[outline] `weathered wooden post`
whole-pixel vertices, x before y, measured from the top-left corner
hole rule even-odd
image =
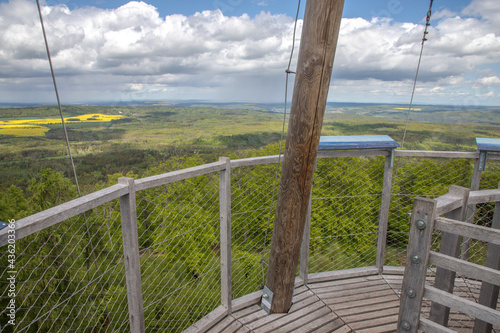
[[[385,251],[387,239],[389,214],[391,198],[392,187],[393,171],[393,164],[394,152],[392,149],[389,155],[385,157],[383,185],[382,195],[380,208],[379,213],[379,223],[378,230],[377,249],[376,266],[380,274],[384,273],[383,272],[383,268],[385,259]]]
[[[296,77],[284,157],[282,172],[277,204],[266,285],[268,310],[272,313],[286,313],[290,308],[303,233],[312,185],[312,181],[322,124],[327,98],[343,8],[344,0],[309,0],[306,5]]]
[[[117,180],[119,184],[127,185],[129,189],[129,193],[120,198],[120,207],[123,245],[127,292],[130,327],[130,332],[145,333],[145,323],[143,307],[142,288],[138,239],[136,204],[134,184],[134,178],[122,177]]]
[[[499,286],[494,285],[483,281],[482,284],[478,303],[494,309],[497,307],[497,302],[499,294]],[[488,247],[485,264],[486,267],[492,268],[498,270],[500,269],[500,246],[495,244],[490,243]],[[485,333],[492,332],[492,325],[476,318],[473,331],[475,333]],[[491,228],[496,229],[500,229],[500,201],[495,203],[494,213],[492,221]]]
[[[221,267],[221,301],[223,306],[228,310],[228,314],[232,312],[231,305],[232,298],[231,293],[231,168],[230,159],[226,157],[220,157],[219,160],[226,163],[225,169],[220,171],[219,176],[219,182],[220,218],[220,245]]]
[[[429,252],[431,244],[437,203],[435,200],[417,197],[414,201],[411,226],[410,227],[405,270],[405,276],[401,291],[400,307],[397,331],[399,333],[417,333],[419,325],[420,311],[422,304],[429,257]]]
[[[462,206],[445,214],[444,217],[460,221],[465,221],[467,211],[469,194],[469,189],[453,185],[449,189],[448,195],[462,200]],[[462,237],[458,235],[446,232],[442,232],[441,236],[440,253],[448,255],[458,259],[460,253],[460,245]],[[434,287],[452,294],[453,292],[456,274],[456,272],[437,267]],[[447,326],[450,310],[449,308],[437,303],[433,302],[431,306],[430,315],[430,320],[443,326]]]
[[[311,191],[306,217],[306,221],[304,229],[300,253],[300,260],[299,275],[302,279],[304,284],[307,285],[308,281],[309,258],[310,238],[311,219],[312,201],[312,188]]]

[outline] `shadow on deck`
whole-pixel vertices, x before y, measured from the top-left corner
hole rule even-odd
[[[379,274],[375,266],[334,272],[311,274],[307,285],[298,277],[291,308],[288,314],[268,314],[260,308],[262,290],[233,301],[233,312],[229,315],[222,315],[224,309],[217,309],[189,328],[184,333],[205,332],[213,333],[248,332],[264,333],[269,332],[303,332],[354,332],[367,333],[396,332],[404,267],[384,267],[384,274]],[[472,332],[473,319],[463,314],[451,311],[449,325],[460,332]],[[462,290],[463,296],[473,299],[478,296],[480,283],[458,277],[454,283],[458,291]],[[425,302],[421,313],[424,317],[428,316],[430,302]],[[427,281],[432,283],[435,275],[430,271]]]

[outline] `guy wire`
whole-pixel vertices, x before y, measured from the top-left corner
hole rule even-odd
[[[420,67],[423,53],[424,45],[425,41],[427,41],[428,27],[431,25],[430,22],[432,11],[433,0],[430,0],[430,5],[426,17],[426,23],[423,35],[419,57],[416,71],[413,84],[411,96],[409,106],[407,113],[406,121],[403,135],[401,145],[401,149],[403,149],[407,132],[408,125],[409,123],[410,113],[413,105],[413,101]],[[393,180],[392,189],[394,187],[397,177],[399,166],[399,158],[396,164]]]
[[[297,24],[299,14],[300,10],[301,0],[298,0],[298,4],[295,19],[293,33],[292,47],[287,68],[285,71],[286,75],[285,84],[284,105],[283,118],[282,128],[280,141],[278,157],[278,161],[275,174],[273,187],[266,229],[265,235],[262,248],[261,257],[260,264],[261,262],[263,285],[265,282],[265,278],[264,265],[266,262],[264,256],[264,252],[266,248],[266,245],[270,227],[270,222],[276,194],[276,189],[278,178],[280,171],[282,150],[284,137],[286,120],[287,112],[288,92],[288,88],[289,74],[296,74],[292,71],[290,69],[295,47],[295,43]]]
[[[81,193],[78,181],[76,170],[73,159],[71,149],[63,115],[62,109],[57,86],[55,75],[48,43],[41,9],[40,5],[39,0],[36,0],[40,21],[43,35],[50,68],[52,78],[56,96],[59,111],[61,119],[66,142],[71,164],[76,186],[77,188],[78,196],[81,197]],[[93,246],[87,219],[86,215],[87,214],[83,213],[85,224],[87,237],[89,238],[89,243],[93,259],[94,265],[99,277],[99,283],[103,300],[104,302],[106,313],[109,317],[109,312],[103,286],[101,274],[99,273],[99,269],[97,265],[97,258],[96,258],[94,246]]]

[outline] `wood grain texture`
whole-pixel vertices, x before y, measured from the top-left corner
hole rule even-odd
[[[500,201],[500,191],[499,189],[496,189],[492,190],[471,191],[469,198],[469,204],[477,204],[482,203],[495,202]]]
[[[219,161],[217,162],[211,163],[175,171],[159,175],[143,178],[136,181],[135,184],[136,191],[144,190],[150,188],[159,186],[178,181],[198,176],[220,171],[226,167],[226,161],[221,162]]]
[[[225,318],[227,314],[227,309],[221,305],[188,328],[182,332],[185,333],[203,333],[208,331],[212,327]]]
[[[309,256],[310,251],[309,246],[310,248],[310,237],[311,217],[312,195],[312,187],[311,192],[307,210],[306,219],[303,235],[300,253],[300,260],[299,275],[305,285],[308,283]]]
[[[420,311],[423,301],[422,296],[424,291],[425,281],[427,270],[428,255],[431,243],[432,234],[436,208],[436,201],[423,198],[415,198],[412,213],[412,219],[409,234],[408,250],[403,283],[401,293],[399,318],[397,331],[402,333],[405,332],[417,332],[420,316]],[[419,219],[426,222],[426,228],[422,230],[417,228],[416,223]],[[401,323],[406,322],[410,324],[410,330],[404,330]],[[411,261],[413,256],[418,256],[419,261],[415,262]],[[415,295],[412,297],[408,296],[409,290],[413,291]]]
[[[127,293],[130,327],[130,332],[145,333],[145,324],[142,293],[142,287],[139,250],[138,233],[136,207],[136,202],[134,184],[134,178],[122,177],[118,179],[119,184],[128,186],[129,194],[120,197],[120,206],[123,246],[125,271],[126,277]]]
[[[493,309],[497,308],[497,304],[499,293],[499,286],[485,282],[483,282],[481,288],[479,299],[479,303]],[[500,246],[497,244],[493,244],[489,243],[488,247],[485,265],[486,266],[500,271]],[[500,228],[500,202],[496,202],[490,231],[498,231]],[[474,333],[486,333],[492,331],[492,324],[480,320],[476,320],[474,326]],[[500,236],[497,237],[500,241]]]
[[[435,224],[435,229],[471,238],[498,245],[500,245],[500,230],[497,230],[486,227],[453,220],[445,218],[437,218]]]
[[[478,318],[482,320],[494,324],[492,325],[500,326],[500,312],[487,307],[465,299],[429,286],[425,286],[425,290],[424,297],[433,301],[444,305],[451,308],[455,309],[472,317]]]
[[[448,270],[455,271],[458,275],[465,276],[469,278],[488,282],[493,284],[500,285],[500,271],[487,267],[442,254],[430,251],[430,264],[447,269]]]
[[[220,162],[225,162],[227,167],[219,172],[219,186],[220,232],[220,247],[221,269],[221,299],[222,305],[228,309],[228,313],[231,313],[231,303],[232,299],[231,290],[231,174],[230,159],[226,157],[220,157]]]
[[[280,185],[279,189],[266,285],[274,294],[271,306],[271,313],[287,312],[291,305],[296,270],[298,265],[300,249],[310,195],[320,135],[327,98],[344,1],[340,0],[309,0],[306,4],[297,71],[289,123]]]
[[[128,187],[124,185],[118,184],[65,203],[21,219],[16,222],[16,238],[18,240],[75,216],[113,200],[128,193]],[[0,229],[0,247],[6,245],[8,240],[7,236],[8,228]]]
[[[444,333],[455,333],[457,332],[427,319],[421,317],[420,322],[419,329],[425,332]]]
[[[460,158],[460,159],[464,158],[475,159],[479,157],[479,152],[461,152],[439,151],[425,151],[403,150],[395,150],[395,157],[424,157],[447,158]]]
[[[466,188],[457,186],[451,186],[449,190],[448,196],[452,198],[458,198],[460,201],[460,206],[446,213],[444,218],[437,218],[434,225],[435,229],[437,220],[460,221],[464,221],[466,217],[468,199],[470,192],[470,190]],[[449,230],[442,233],[441,238],[440,253],[457,258],[460,254],[460,246],[462,238],[451,230]],[[435,287],[448,292],[452,292],[454,287],[456,272],[452,270],[448,270],[438,266],[436,273],[435,282]],[[450,309],[434,302],[431,306],[430,315],[430,320],[431,320],[441,325],[446,326],[449,319],[449,315]]]
[[[391,198],[392,187],[393,169],[391,161],[391,156],[385,156],[384,174],[382,194],[380,210],[379,212],[378,229],[377,250],[376,265],[380,273],[382,273],[385,259],[385,252],[388,228],[389,213]]]

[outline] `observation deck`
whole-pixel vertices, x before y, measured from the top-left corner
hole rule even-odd
[[[314,181],[310,215],[306,229],[292,306],[288,314],[267,314],[260,306],[272,226],[273,181],[279,156],[265,156],[235,160],[222,157],[219,161],[140,179],[122,178],[115,185],[16,221],[16,246],[20,249],[16,258],[16,331],[89,331],[99,329],[112,332],[393,332],[403,321],[415,329],[414,318],[400,318],[402,299],[415,292],[414,299],[423,301],[417,310],[406,304],[423,327],[428,327],[434,304],[444,304],[448,327],[440,331],[483,332],[474,327],[478,321],[491,321],[494,328],[498,327],[498,315],[490,310],[498,301],[497,245],[500,192],[500,155],[488,150],[488,168],[478,170],[480,152],[390,151],[376,148],[367,150],[320,151]],[[433,230],[428,241],[417,241],[418,250],[407,252],[417,238],[412,236],[419,219],[413,205],[423,196],[425,205],[436,205],[426,216],[432,216]],[[9,304],[7,279],[10,268],[3,262],[0,303]],[[440,280],[453,281],[452,296],[441,294]],[[7,254],[8,227],[0,230],[0,245]],[[447,227],[448,220],[465,221],[466,226]],[[409,268],[425,267],[405,277],[403,271]],[[441,266],[456,274],[442,278]],[[414,265],[414,255],[418,252],[422,262]],[[0,330],[9,329],[5,321],[0,321]],[[0,316],[5,317],[9,310],[1,309]],[[461,236],[450,236],[457,229]],[[485,293],[495,296],[485,300]]]

